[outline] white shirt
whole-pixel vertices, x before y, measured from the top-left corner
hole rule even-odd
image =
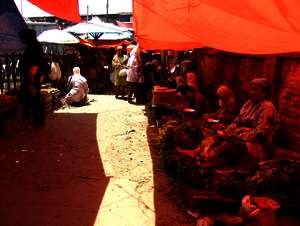
[[[128,70],[128,74],[126,80],[127,82],[131,82],[134,83],[138,82],[138,60],[136,56],[136,53],[138,48],[136,45],[135,49],[134,47],[130,53],[130,54],[127,65],[129,69]]]

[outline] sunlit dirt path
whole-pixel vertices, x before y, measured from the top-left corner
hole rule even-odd
[[[130,105],[125,101],[116,99],[111,95],[95,95],[89,97],[95,100],[88,106],[77,108],[72,107],[59,110],[48,116],[46,128],[34,129],[21,126],[15,130],[15,134],[4,140],[0,140],[0,190],[1,194],[0,209],[0,226],[128,226],[147,226],[192,225],[191,220],[186,216],[176,184],[166,175],[159,161],[158,153],[155,149],[156,139],[155,128],[148,126],[143,106]]]

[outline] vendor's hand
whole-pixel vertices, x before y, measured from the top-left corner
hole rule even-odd
[[[226,129],[224,130],[218,130],[217,133],[219,136],[226,138],[234,138],[234,137],[238,138],[238,136],[235,132],[234,130]]]
[[[217,133],[220,137],[224,137],[227,136],[227,135],[224,130],[218,130],[216,131]]]
[[[226,128],[225,133],[229,135],[230,136],[234,136],[232,135],[237,134],[235,132],[237,128],[238,127],[234,126],[230,125],[230,126]]]
[[[207,118],[218,119],[218,114],[216,113],[209,113],[211,114],[207,114]]]
[[[175,97],[179,98],[183,98],[184,97],[180,92],[176,92],[175,95]]]
[[[199,146],[197,147],[193,150],[182,150],[181,148],[177,147],[176,148],[177,153],[183,156],[188,156],[193,158],[197,156],[201,151],[201,147]]]
[[[216,131],[221,130],[225,130],[226,126],[225,125],[221,123],[218,123],[214,125],[213,124],[212,129]]]
[[[217,155],[216,152],[210,149],[208,150],[210,151],[206,151],[203,155],[203,156],[205,160],[211,160],[215,158],[216,158]]]
[[[243,127],[235,129],[235,133],[238,135],[242,134],[243,133],[251,131],[251,129],[246,127]]]
[[[201,117],[202,120],[207,120],[209,117],[209,115],[207,114],[203,114]]]

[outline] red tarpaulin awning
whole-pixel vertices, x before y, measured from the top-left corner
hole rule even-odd
[[[300,0],[238,0],[234,1],[230,0],[163,0],[159,1],[145,0],[133,0],[133,4],[134,26],[136,37],[141,47],[147,49],[171,49],[180,50],[199,47],[210,47],[231,52],[254,54],[268,54],[300,51]]]
[[[31,3],[37,6],[43,10],[51,14],[63,19],[70,21],[76,22],[80,22],[81,20],[79,13],[79,11],[78,0],[29,0]]]

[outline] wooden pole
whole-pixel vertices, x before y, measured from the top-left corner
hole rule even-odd
[[[86,23],[88,23],[89,15],[89,5],[87,5],[87,10]]]
[[[106,5],[106,22],[108,22],[108,18],[109,6],[109,0],[107,0]]]

